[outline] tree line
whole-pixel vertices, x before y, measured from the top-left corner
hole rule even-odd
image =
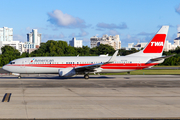
[[[81,48],[76,48],[69,45],[64,41],[59,41],[49,40],[45,43],[41,43],[41,46],[36,50],[30,53],[25,52],[21,54],[20,53],[20,52],[14,48],[10,46],[5,46],[1,48],[2,53],[0,56],[0,66],[2,66],[9,63],[11,61],[15,59],[27,57],[48,56],[78,56],[76,55],[83,56],[97,56],[102,54],[106,54],[113,55],[115,51],[113,47],[108,45],[100,44],[101,45],[93,48],[89,48],[88,46],[84,46]],[[164,55],[169,55],[176,54],[176,55],[172,57],[167,59],[161,64],[159,65],[169,65],[167,66],[176,65],[180,65],[180,48],[176,48],[175,50],[171,50],[167,52],[163,52]],[[119,51],[119,55],[122,56],[123,56],[137,52],[139,51],[137,50],[133,48],[134,49],[128,50],[120,49]]]

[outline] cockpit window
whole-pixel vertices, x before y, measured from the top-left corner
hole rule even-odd
[[[10,64],[15,64],[15,62],[10,62]]]

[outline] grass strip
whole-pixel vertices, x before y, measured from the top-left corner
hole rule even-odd
[[[131,70],[130,75],[180,75],[180,70],[138,70],[134,71],[132,71]],[[125,75],[129,74],[126,72],[122,72],[124,73],[99,73],[102,75]]]

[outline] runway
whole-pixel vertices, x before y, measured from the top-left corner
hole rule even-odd
[[[139,119],[137,118],[146,119],[160,119],[164,118],[169,119],[180,119],[180,75],[120,75],[98,76],[92,75],[89,80],[85,80],[82,76],[78,76],[74,78],[59,78],[57,75],[45,74],[43,75],[25,75],[20,79],[14,76],[4,75],[0,76],[0,96],[3,100],[5,93],[11,93],[10,102],[1,102],[0,105],[1,106],[0,113],[0,119],[69,119]]]

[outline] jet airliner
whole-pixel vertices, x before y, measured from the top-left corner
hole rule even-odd
[[[71,77],[75,75],[82,74],[84,74],[84,78],[87,79],[89,78],[89,73],[102,73],[123,72],[128,72],[136,70],[140,70],[146,68],[162,63],[165,59],[172,56],[162,56],[164,46],[168,31],[169,27],[170,26],[162,26],[161,28],[147,45],[144,49],[136,53],[131,54],[126,56],[117,56],[118,52],[118,50],[112,55],[114,56],[84,56],[86,57],[81,56],[61,57],[34,57],[22,58],[14,60],[13,60],[8,64],[4,66],[3,65],[3,69],[10,72],[15,75],[18,75],[18,78],[21,78],[21,74],[59,74],[60,77]]]

